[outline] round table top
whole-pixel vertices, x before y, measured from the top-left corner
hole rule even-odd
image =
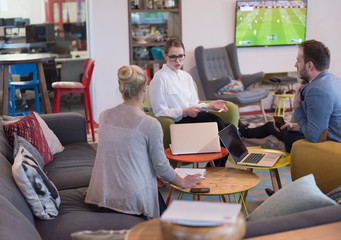
[[[46,53],[34,53],[30,54],[10,54],[0,55],[0,65],[4,65],[21,64],[35,63],[40,62],[44,62],[52,60],[56,58],[57,56],[56,54]]]
[[[251,172],[242,169],[221,167],[208,167],[204,176],[205,177],[200,183],[196,185],[196,188],[210,188],[210,193],[198,193],[200,195],[225,195],[243,192],[248,190],[256,186],[260,182],[260,178],[255,174]],[[185,189],[178,187],[174,185],[171,185],[173,188],[185,193],[196,194],[196,193],[190,193],[190,188]]]
[[[260,169],[276,169],[288,166],[291,162],[291,158],[290,153],[285,152],[278,150],[270,149],[266,149],[258,147],[249,147],[247,148],[249,152],[255,152],[274,153],[281,153],[282,155],[278,160],[273,167],[259,167],[243,165],[238,165],[238,166],[247,168]],[[229,162],[236,165],[231,156],[228,157]]]
[[[228,153],[227,149],[223,147],[221,147],[221,152],[215,153],[207,153],[193,154],[189,154],[173,155],[171,152],[170,148],[168,148],[165,150],[165,154],[168,159],[181,162],[192,162],[190,163],[197,162],[207,162],[212,161],[225,157]]]

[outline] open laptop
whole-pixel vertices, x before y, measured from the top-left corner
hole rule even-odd
[[[232,123],[218,133],[221,140],[227,149],[232,158],[236,164],[241,165],[255,166],[262,167],[273,167],[273,166],[281,156],[283,154],[277,153],[273,153],[253,152],[249,153],[240,136],[236,127]]]
[[[171,151],[173,155],[184,154],[210,153],[215,152],[221,152],[217,123],[215,122],[206,122],[204,123],[195,123],[175,124],[171,124],[170,127],[171,144],[170,145]]]

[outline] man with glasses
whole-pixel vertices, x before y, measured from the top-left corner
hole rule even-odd
[[[171,39],[165,44],[164,51],[164,57],[167,61],[160,70],[156,72],[150,84],[149,92],[151,103],[155,116],[159,117],[160,116],[169,117],[173,119],[175,123],[186,123],[209,122],[217,122],[219,131],[224,128],[225,124],[221,118],[211,113],[202,110],[203,108],[207,108],[224,112],[228,110],[225,104],[227,101],[219,100],[208,103],[200,103],[197,94],[191,75],[181,69],[183,65],[185,57],[185,49],[183,43],[177,39]],[[216,166],[225,166],[226,159],[214,162]]]
[[[284,135],[284,141],[287,153],[291,151],[292,144],[299,139],[306,139],[311,142],[315,143],[327,140],[341,142],[341,80],[328,72],[330,64],[330,53],[328,48],[321,42],[314,40],[309,40],[302,43],[299,49],[295,66],[300,78],[308,83],[299,87],[296,91],[293,106],[294,110],[294,117],[297,123],[286,122],[281,128],[289,130]]]

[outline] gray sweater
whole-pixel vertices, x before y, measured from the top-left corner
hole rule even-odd
[[[173,181],[176,175],[164,153],[163,142],[163,132],[160,124],[156,119],[144,114],[140,109],[128,105],[122,104],[102,112],[99,119],[99,137],[97,153],[95,163],[86,197],[85,202],[112,209],[121,212],[129,214],[142,214],[150,218],[155,218],[160,216],[159,209],[157,182],[156,176],[160,176],[167,181]]]

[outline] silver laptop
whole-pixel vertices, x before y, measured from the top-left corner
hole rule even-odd
[[[235,163],[239,165],[243,165],[263,167],[272,167],[282,155],[281,153],[271,153],[253,152],[249,153],[240,136],[236,127],[232,123],[219,132],[219,136],[221,140],[231,156]]]
[[[173,155],[184,154],[210,153],[215,152],[221,152],[217,123],[215,122],[207,122],[205,123],[195,123],[175,124],[171,124],[170,127],[171,144],[170,145],[171,151]]]

